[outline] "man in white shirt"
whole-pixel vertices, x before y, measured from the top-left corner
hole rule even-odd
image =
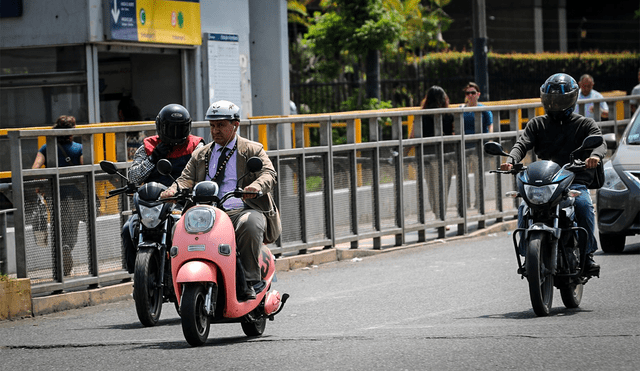
[[[604,98],[601,93],[593,89],[594,84],[594,80],[592,76],[584,73],[581,77],[578,83],[580,89],[578,97],[578,100],[587,99],[593,99]],[[600,118],[594,117],[594,103],[588,103],[584,104],[584,116],[586,117],[595,119],[597,121],[603,120],[607,120],[609,111],[608,106],[606,102],[600,102]],[[575,111],[573,111],[577,113],[581,113],[579,109],[579,104],[576,104]]]

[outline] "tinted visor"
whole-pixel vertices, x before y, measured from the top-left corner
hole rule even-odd
[[[541,91],[541,101],[544,107],[547,112],[561,112],[567,109],[575,106],[577,100],[578,90],[573,91],[568,93],[563,94],[558,92],[545,93]]]
[[[178,145],[183,143],[187,138],[190,132],[190,124],[182,122],[180,123],[169,122],[165,122],[161,127],[158,134],[161,141],[171,145]]]

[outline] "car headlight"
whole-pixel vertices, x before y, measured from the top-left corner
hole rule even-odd
[[[141,205],[139,205],[140,218],[142,223],[148,228],[155,228],[161,223],[160,214],[164,205],[160,204],[153,207],[148,207]]]
[[[617,173],[613,167],[610,161],[604,164],[604,168],[605,180],[603,185],[601,189],[604,189],[612,191],[624,191],[628,189]]]
[[[538,205],[544,204],[550,201],[550,200],[558,185],[556,184],[550,184],[552,185],[536,186],[528,185],[524,185],[524,188],[527,199],[532,203]]]
[[[212,209],[207,207],[191,208],[184,216],[185,220],[184,222],[185,228],[188,233],[197,233],[208,232],[213,226],[215,219],[215,211]]]
[[[634,182],[639,188],[640,186],[640,177],[639,177],[637,172],[635,173],[628,171],[623,172],[628,176],[628,178]]]

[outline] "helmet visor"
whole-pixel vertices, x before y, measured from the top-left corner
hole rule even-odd
[[[558,93],[547,93],[541,92],[541,100],[542,104],[547,112],[560,112],[564,111],[569,108],[574,107],[577,100],[578,90],[573,90],[575,91],[564,94]]]
[[[188,136],[190,132],[190,123],[178,123],[168,122],[161,126],[161,129],[159,133],[160,140],[168,144],[172,145],[176,145],[181,144],[185,141]]]

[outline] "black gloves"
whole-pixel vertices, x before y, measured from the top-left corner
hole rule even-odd
[[[167,156],[170,152],[172,148],[173,147],[162,142],[160,142],[153,151],[151,155],[149,157],[150,161],[155,164],[161,159],[163,159],[167,157]]]

